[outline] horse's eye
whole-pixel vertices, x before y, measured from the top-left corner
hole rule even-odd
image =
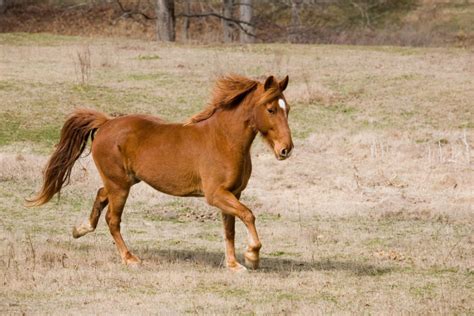
[[[274,114],[275,112],[276,111],[272,108],[268,108],[267,110],[270,114]]]

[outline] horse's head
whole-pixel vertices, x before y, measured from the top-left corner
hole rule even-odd
[[[261,100],[256,104],[254,113],[255,127],[263,136],[272,148],[277,159],[283,160],[289,157],[294,146],[292,141],[291,132],[288,123],[288,116],[290,108],[282,92],[286,89],[289,80],[288,75],[279,83],[272,75],[266,79],[265,84],[259,84],[257,91],[261,93]]]

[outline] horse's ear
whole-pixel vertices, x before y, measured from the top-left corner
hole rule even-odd
[[[269,76],[265,81],[264,85],[264,89],[267,90],[273,86],[276,80],[275,79],[273,76]]]
[[[283,80],[279,82],[279,86],[281,91],[283,92],[287,87],[289,80],[289,76],[287,75]]]

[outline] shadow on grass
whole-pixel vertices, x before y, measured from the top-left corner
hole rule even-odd
[[[262,257],[260,263],[260,267],[257,271],[258,273],[281,272],[318,271],[347,271],[360,276],[378,276],[393,272],[395,267],[380,266],[358,262],[351,260],[336,260],[328,258],[323,258],[313,261],[306,261],[283,258]],[[180,263],[185,262],[193,264],[209,266],[216,268],[225,268],[224,253],[210,252],[203,250],[194,250],[172,249],[167,250],[149,249],[138,252],[138,255],[147,262],[159,264],[160,263]],[[243,259],[241,255],[238,260],[243,264]]]

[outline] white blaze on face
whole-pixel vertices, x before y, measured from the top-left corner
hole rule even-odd
[[[284,100],[283,99],[279,99],[278,102],[278,103],[280,107],[281,108],[282,108],[286,116],[286,104]]]

